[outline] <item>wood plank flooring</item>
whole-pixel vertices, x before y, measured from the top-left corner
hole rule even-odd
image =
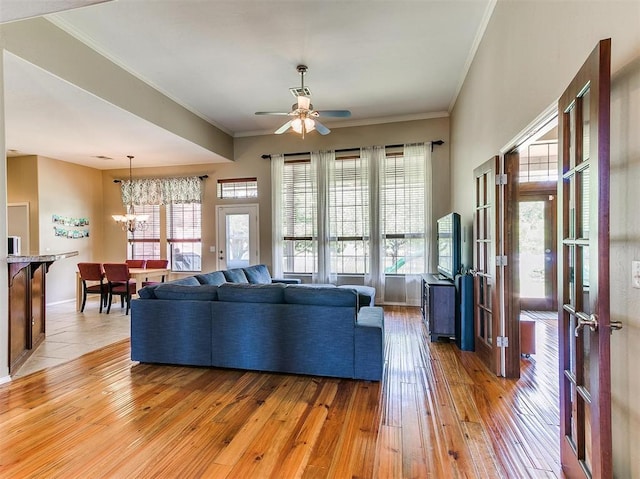
[[[437,478],[474,477],[483,478],[560,477],[558,451],[557,372],[551,372],[555,359],[539,354],[523,361],[523,377],[518,381],[493,377],[470,352],[461,352],[451,343],[429,343],[417,308],[385,307],[387,365],[383,382],[373,382],[228,370],[136,364],[129,360],[129,341],[121,341],[67,363],[40,371],[0,386],[0,478]]]

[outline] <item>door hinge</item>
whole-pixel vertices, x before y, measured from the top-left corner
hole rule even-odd
[[[496,258],[496,266],[507,266],[508,264],[508,260],[506,255],[501,255],[503,256],[497,255]]]
[[[508,183],[507,176],[506,174],[496,174],[495,178],[496,180],[496,185],[505,185]]]
[[[510,346],[509,345],[508,337],[498,336],[497,336],[496,340],[497,344],[497,347],[501,347],[505,348]]]

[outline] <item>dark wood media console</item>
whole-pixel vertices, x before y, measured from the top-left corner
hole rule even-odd
[[[424,274],[422,277],[422,298],[421,305],[422,315],[431,341],[435,341],[442,337],[451,338],[455,338],[455,315],[456,290],[453,282],[445,279],[440,279],[437,275],[431,274]]]

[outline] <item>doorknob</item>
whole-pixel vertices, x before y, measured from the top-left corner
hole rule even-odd
[[[622,328],[622,322],[620,321],[610,321],[610,325],[609,326],[611,330],[611,332],[615,331],[623,329]]]
[[[575,336],[579,338],[580,330],[586,326],[588,326],[591,331],[595,332],[598,328],[598,322],[596,314],[592,314],[587,318],[580,315],[577,316],[578,324],[575,329]]]

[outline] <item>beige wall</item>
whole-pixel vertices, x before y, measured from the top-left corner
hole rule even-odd
[[[102,251],[103,239],[102,192],[101,171],[62,161],[36,156],[7,158],[8,202],[28,202],[30,207],[30,239],[31,251],[22,253],[45,254],[78,251],[78,256],[56,262],[51,266],[47,276],[47,304],[55,303],[69,300],[75,297],[75,279],[76,263],[83,261],[93,261],[97,251]],[[71,239],[54,236],[52,218],[53,214],[76,218],[85,217],[90,219],[90,238]]]
[[[102,249],[103,241],[102,202],[101,174],[98,170],[44,157],[38,157],[39,221],[39,249],[40,253],[78,251],[78,256],[58,261],[52,264],[47,275],[47,304],[55,303],[75,298],[75,275],[78,262],[93,261]],[[52,219],[53,214],[74,218],[89,218],[89,238],[72,239],[55,236]]]
[[[624,331],[612,335],[612,392],[615,477],[623,478],[640,477],[640,402],[640,380],[635,369],[640,350],[640,290],[631,289],[631,259],[640,259],[640,223],[635,207],[638,203],[634,196],[640,182],[640,1],[547,2],[531,1],[499,1],[452,113],[451,125],[452,147],[453,208],[462,213],[465,224],[471,225],[473,204],[473,168],[495,155],[557,99],[580,66],[600,39],[612,37],[612,97],[611,148],[612,167],[611,234],[611,319],[623,321]],[[465,252],[467,259],[471,254],[468,247]]]
[[[32,156],[13,157],[7,159],[7,199],[9,203],[13,203],[24,202],[29,203],[29,239],[30,251],[24,251],[23,254],[32,253],[38,253],[39,231],[39,223],[38,219],[39,215],[38,178],[37,156],[31,155]]]

